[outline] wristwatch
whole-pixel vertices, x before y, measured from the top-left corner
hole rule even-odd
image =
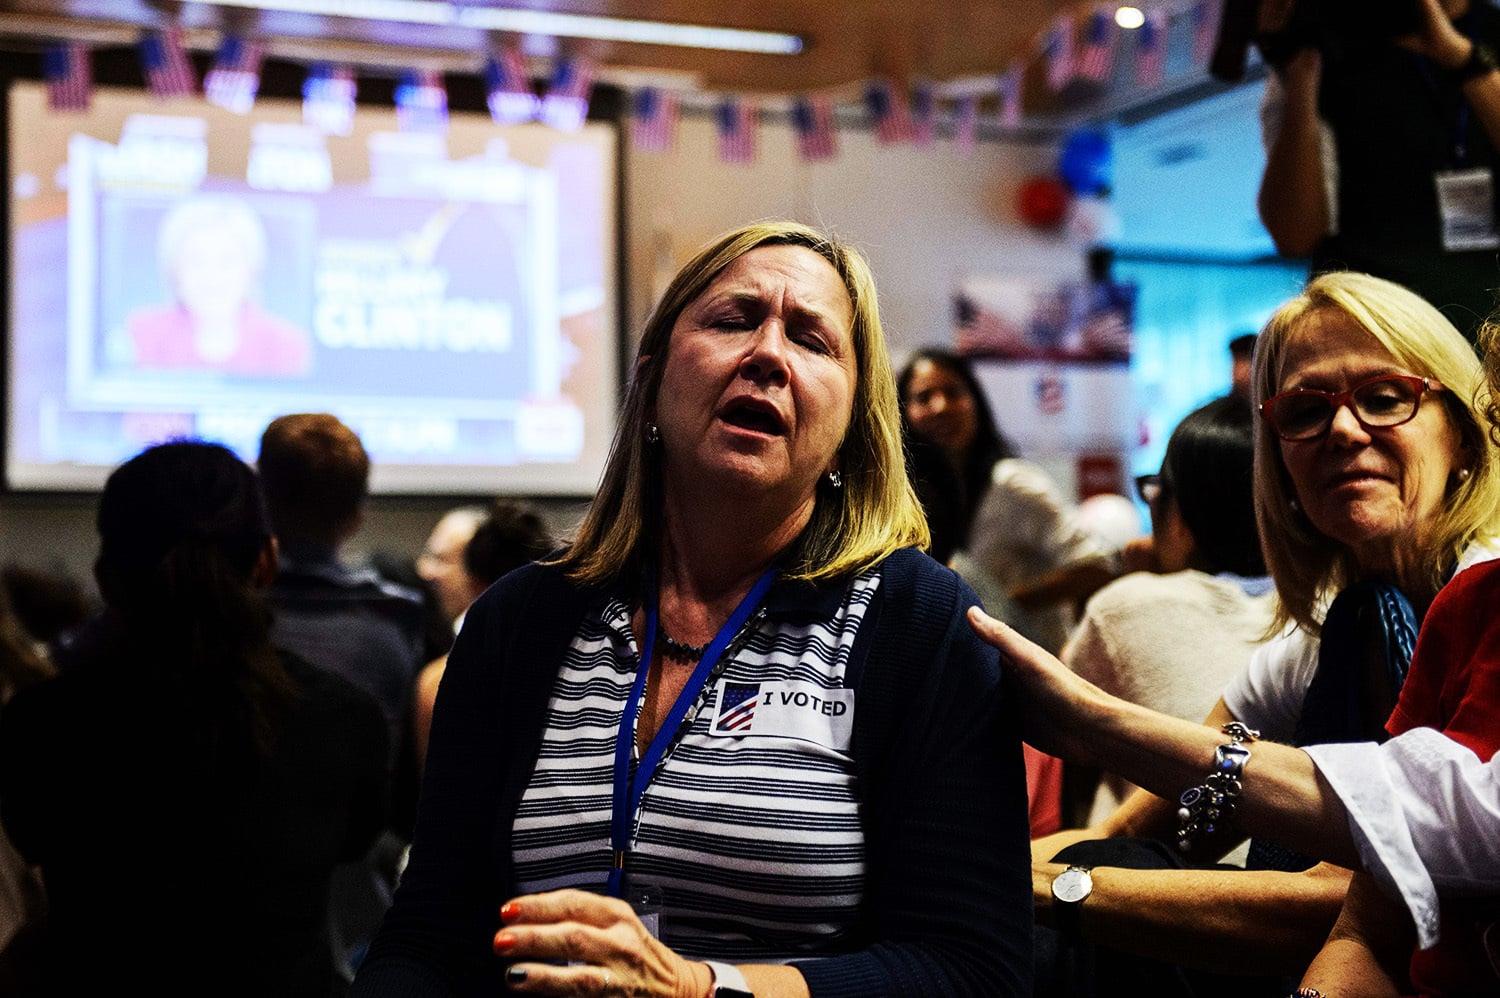
[[[754,998],[753,993],[740,970],[735,965],[712,961],[705,961],[713,976],[712,998]]]
[[[1053,918],[1055,926],[1063,933],[1076,937],[1080,932],[1080,907],[1094,889],[1089,867],[1070,865],[1052,881],[1051,890],[1054,899]]]

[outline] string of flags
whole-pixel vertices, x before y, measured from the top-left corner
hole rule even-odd
[[[1123,35],[1113,18],[1115,5],[1093,2],[1059,15],[1038,34],[1029,50],[996,75],[993,91],[1002,128],[1013,130],[1023,123],[1027,67],[1039,60],[1046,86],[1056,92],[1079,80],[1101,85],[1115,76]],[[561,58],[539,95],[516,46],[506,46],[486,57],[481,73],[491,118],[502,125],[539,122],[558,129],[577,130],[586,119],[597,67],[582,58]],[[1192,64],[1206,65],[1216,41],[1224,0],[1162,0],[1145,10],[1142,25],[1132,31],[1133,81],[1143,87],[1158,86],[1166,77],[1172,24],[1180,23],[1188,37]],[[939,114],[939,95],[932,81],[919,80],[906,87],[884,77],[864,85],[861,106],[879,144],[930,146]],[[257,98],[264,52],[260,42],[235,35],[224,36],[200,88],[206,100],[237,113],[248,113]],[[351,133],[358,83],[348,65],[321,63],[310,66],[303,87],[303,121],[333,135]],[[199,83],[184,48],[180,27],[144,32],[136,47],[149,92],[158,99],[169,100],[199,93]],[[94,85],[87,46],[77,41],[50,46],[41,56],[49,107],[62,113],[88,110]],[[394,92],[399,129],[439,133],[447,129],[447,87],[440,72],[413,68],[403,73]],[[641,151],[666,152],[674,148],[681,116],[682,96],[660,87],[635,89],[628,105],[632,143]],[[790,115],[798,155],[805,161],[815,162],[837,157],[839,144],[833,97],[825,93],[800,93],[791,96]],[[712,107],[719,159],[730,164],[754,162],[762,107],[743,95],[722,95]],[[954,148],[962,154],[972,150],[977,139],[981,93],[951,97]]]

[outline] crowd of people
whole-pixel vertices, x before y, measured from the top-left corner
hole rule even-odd
[[[99,501],[96,612],[74,591],[13,569],[0,587],[0,990],[17,994],[93,994],[137,977],[164,994],[409,996],[513,993],[641,996],[1094,995],[1137,981],[1156,995],[1473,995],[1500,989],[1500,686],[1487,601],[1500,571],[1500,326],[1485,328],[1483,355],[1425,299],[1388,280],[1340,270],[1313,278],[1258,333],[1243,386],[1187,415],[1171,436],[1159,471],[1137,480],[1151,535],[1124,545],[1099,533],[1047,473],[1009,445],[966,358],[933,347],[893,369],[869,266],[854,248],[795,222],[762,222],[725,233],[680,269],[644,326],[608,462],[587,515],[561,542],[538,510],[510,498],[450,510],[408,562],[354,563],[348,547],[364,526],[371,461],[355,431],[330,414],[286,414],[266,426],[253,467],[219,444],[185,439],[153,445],[113,471]]]

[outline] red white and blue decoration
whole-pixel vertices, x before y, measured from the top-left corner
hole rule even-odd
[[[881,144],[891,144],[905,142],[910,138],[911,125],[906,96],[900,92],[887,79],[872,80],[866,87],[864,100],[878,140]]]
[[[824,94],[800,95],[794,100],[792,108],[792,121],[795,132],[798,152],[802,160],[811,162],[831,158],[837,154],[838,146],[831,100]]]
[[[574,57],[561,60],[555,70],[547,92],[542,101],[540,115],[544,123],[564,131],[576,131],[581,129],[587,116],[595,69],[589,60]]]
[[[214,64],[204,79],[204,96],[210,102],[239,114],[246,114],[252,109],[260,83],[262,56],[262,45],[256,41],[248,41],[236,35],[226,35],[221,43]]]
[[[357,90],[357,85],[353,72],[348,66],[329,63],[320,63],[313,66],[303,84],[303,119],[305,124],[332,135],[347,135],[352,132]]]
[[[55,111],[86,111],[91,103],[93,88],[92,71],[87,47],[78,41],[48,47],[43,53],[43,70],[49,108]]]
[[[435,133],[445,133],[447,128],[447,94],[442,75],[434,70],[408,70],[402,76],[395,90],[395,101],[398,126],[401,131]]]
[[[756,151],[756,136],[758,121],[758,105],[753,101],[744,97],[728,96],[719,102],[715,114],[719,156],[720,160],[726,163],[745,164],[755,161]]]
[[[675,146],[680,111],[678,96],[654,87],[648,87],[636,92],[633,105],[632,139],[636,148],[644,151],[659,152],[669,151]]]
[[[533,90],[522,56],[515,47],[506,47],[497,55],[493,55],[486,60],[483,71],[487,103],[492,118],[497,124],[510,125],[533,121],[540,115],[540,102]]]
[[[173,26],[163,31],[149,32],[138,42],[138,54],[148,87],[153,96],[163,100],[191,95],[197,91],[196,76],[184,50],[180,28]]]

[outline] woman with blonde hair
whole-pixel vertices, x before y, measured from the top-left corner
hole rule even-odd
[[[558,560],[511,573],[470,608],[437,699],[412,859],[388,920],[355,984],[356,995],[495,993],[692,996],[1025,994],[1030,984],[1030,912],[1025,896],[1026,803],[1018,736],[1005,712],[996,659],[962,619],[974,597],[953,574],[911,548],[927,544],[927,527],[904,470],[896,395],[868,265],[855,250],[796,223],[770,222],[737,229],[709,244],[677,275],[646,325],[600,492],[574,543]]]
[[[1477,402],[1484,374],[1469,344],[1433,307],[1400,286],[1366,275],[1334,272],[1317,278],[1274,314],[1256,344],[1254,391],[1261,418],[1256,433],[1255,484],[1257,519],[1285,630],[1257,650],[1208,716],[1207,725],[1292,744],[1380,740],[1410,662],[1418,624],[1443,582],[1464,567],[1489,558],[1500,519],[1500,463]],[[1191,807],[1140,792],[1099,825],[1036,841],[1033,893],[1043,918],[1076,923],[1076,939],[1216,973],[1297,975],[1316,953],[1340,910],[1351,874],[1328,863],[1316,865],[1257,840],[1246,871],[1093,869],[1082,898],[1069,865],[1085,866],[1098,838],[1146,837],[1171,841],[1195,861],[1210,861],[1235,844],[1208,812],[1213,793]]]

